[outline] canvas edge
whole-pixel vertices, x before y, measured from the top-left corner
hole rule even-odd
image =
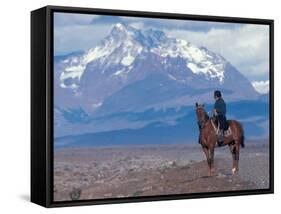
[[[48,175],[46,168],[46,148],[48,144],[46,140],[46,120],[45,116],[47,111],[46,104],[46,77],[45,79],[47,61],[46,60],[46,8],[41,8],[31,12],[31,82],[31,130],[31,153],[30,151],[31,166],[30,201],[43,206],[47,206],[46,200],[48,191],[46,182]]]
[[[258,19],[234,17],[211,16],[201,15],[193,15],[169,13],[140,11],[117,10],[105,9],[56,6],[47,6],[41,9],[46,10],[46,58],[46,102],[46,127],[50,127],[46,129],[46,160],[45,164],[46,180],[45,185],[46,189],[45,200],[45,204],[39,204],[48,207],[56,207],[73,206],[105,204],[126,203],[139,202],[160,201],[167,200],[190,199],[203,198],[218,197],[237,196],[248,195],[267,194],[274,193],[274,152],[273,147],[274,135],[274,125],[273,121],[274,101],[273,75],[274,69],[274,20],[270,19]],[[91,200],[71,201],[57,202],[53,201],[52,193],[53,165],[53,148],[52,130],[53,126],[52,121],[52,114],[53,108],[52,104],[53,94],[52,70],[53,62],[52,55],[53,51],[52,20],[51,20],[53,12],[64,12],[101,14],[106,15],[148,17],[154,18],[183,19],[209,21],[236,23],[247,23],[269,25],[270,29],[270,185],[269,189],[224,192],[202,193],[171,195],[154,196],[122,198]]]

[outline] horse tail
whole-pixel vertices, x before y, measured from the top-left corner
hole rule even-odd
[[[245,146],[245,144],[244,140],[245,142],[244,130],[242,124],[239,125],[241,125],[241,129],[242,133],[240,141],[241,141],[241,147],[244,148]]]
[[[245,146],[244,139],[245,141],[244,132],[243,135],[241,137],[241,147],[244,148]]]

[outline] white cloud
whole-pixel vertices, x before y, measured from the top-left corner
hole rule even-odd
[[[211,50],[220,54],[233,64],[234,66],[250,80],[263,80],[268,79],[269,65],[269,27],[265,25],[245,24],[238,28],[234,28],[224,29],[214,28],[206,32],[201,31],[179,30],[166,30],[167,34],[181,38],[200,46],[204,46]]]
[[[144,23],[142,22],[132,22],[131,24],[130,22],[130,26],[131,26],[138,29],[143,29],[144,27]]]
[[[55,12],[54,15],[54,21],[55,27],[60,27],[58,26],[64,27],[74,25],[86,25],[90,24],[93,20],[99,18],[99,15],[86,14],[70,13],[63,13]]]
[[[70,53],[76,51],[86,50],[98,44],[101,40],[109,31],[109,26],[102,25],[98,24],[92,24],[93,20],[98,19],[99,15],[86,14],[64,13],[54,13],[54,51],[55,55],[62,55]]]
[[[269,92],[269,80],[265,81],[256,81],[252,82],[252,84],[256,91],[262,94],[265,94]]]
[[[105,25],[72,25],[70,26],[60,27],[54,29],[54,49],[55,55],[61,55],[76,51],[86,50],[95,46],[108,34],[111,28],[111,26]]]

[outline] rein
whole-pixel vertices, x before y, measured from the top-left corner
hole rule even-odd
[[[209,120],[209,117],[207,113],[205,112],[204,111],[205,115],[204,120],[199,121],[201,120],[199,120],[197,121],[199,125],[199,128],[200,130],[204,128],[206,124]]]
[[[211,123],[216,133],[217,134],[218,134],[219,128],[217,127],[216,126],[211,118]]]

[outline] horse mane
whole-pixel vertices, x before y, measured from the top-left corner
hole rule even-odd
[[[205,121],[208,121],[210,118],[206,111],[204,111],[205,115]]]
[[[204,113],[204,117],[205,121],[208,121],[210,118],[208,114],[205,110],[204,108],[204,104],[200,104],[196,103],[196,107],[202,109]]]

